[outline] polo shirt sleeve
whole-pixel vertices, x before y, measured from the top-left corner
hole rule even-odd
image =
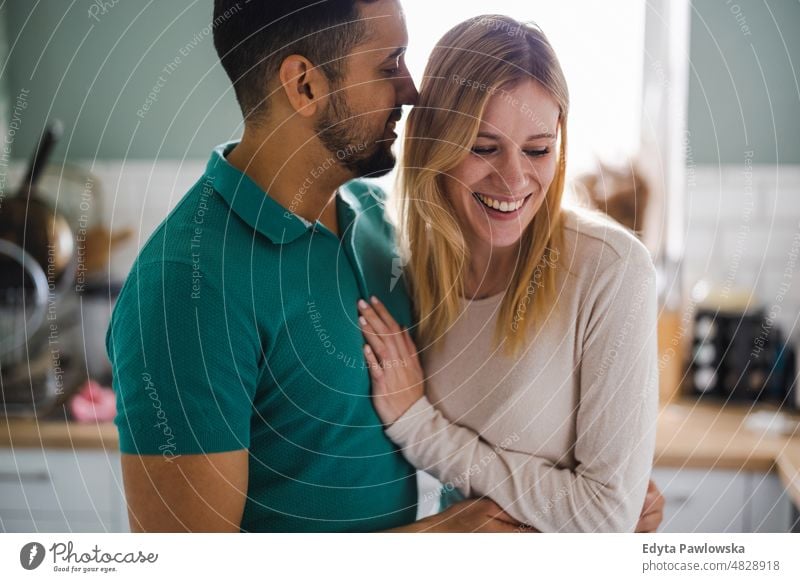
[[[256,385],[261,348],[251,309],[236,304],[231,289],[223,290],[223,282],[205,276],[191,265],[177,262],[159,262],[135,267],[117,301],[105,343],[112,363],[114,389],[117,396],[117,415],[115,421],[120,435],[120,449],[123,453],[164,456],[232,451],[249,447],[251,414]]]

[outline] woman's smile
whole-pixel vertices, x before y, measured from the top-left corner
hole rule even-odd
[[[473,192],[472,195],[481,208],[489,218],[500,220],[512,220],[517,218],[521,215],[532,195],[532,193],[520,198],[513,198],[490,195],[478,192]]]

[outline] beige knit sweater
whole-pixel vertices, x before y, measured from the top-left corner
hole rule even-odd
[[[623,228],[584,211],[564,209],[565,245],[560,253],[549,255],[556,263],[559,302],[537,334],[533,334],[522,356],[510,359],[492,343],[501,295],[463,303],[463,314],[442,340],[440,349],[421,354],[427,378],[426,394],[386,431],[411,463],[439,479],[447,489],[456,488],[466,497],[489,496],[516,519],[543,531],[633,531],[642,507],[654,452],[658,388],[655,271],[647,249]]]

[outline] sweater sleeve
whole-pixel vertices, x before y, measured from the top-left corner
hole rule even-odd
[[[575,467],[569,469],[545,459],[515,450],[511,441],[492,446],[473,430],[450,422],[424,396],[387,430],[387,435],[398,445],[411,463],[437,477],[447,488],[457,487],[466,497],[489,496],[514,518],[544,532],[633,531],[643,506],[654,451],[658,387],[655,270],[644,246],[635,246],[633,255],[619,258],[594,281],[580,364],[580,399],[576,413]]]

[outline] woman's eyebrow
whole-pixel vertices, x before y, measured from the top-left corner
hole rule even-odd
[[[538,139],[549,138],[555,138],[554,134],[548,132],[546,133],[542,133],[529,136],[527,138],[525,141],[529,141]],[[476,137],[481,137],[489,139],[493,139],[497,140],[501,139],[499,135],[488,132],[479,132]]]

